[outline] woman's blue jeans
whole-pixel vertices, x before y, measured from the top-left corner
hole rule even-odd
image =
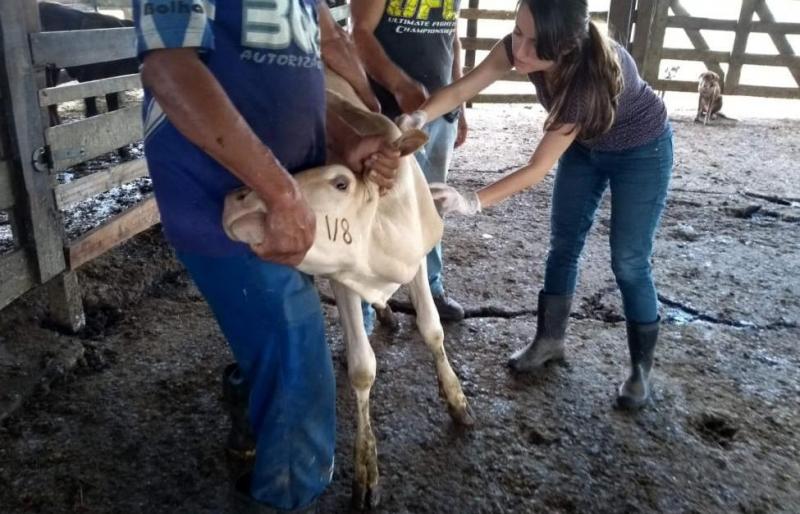
[[[332,477],[335,443],[335,384],[331,355],[325,339],[325,326],[319,296],[311,277],[289,267],[263,261],[253,254],[227,257],[214,257],[178,252],[179,257],[211,308],[250,387],[249,415],[257,445],[250,492],[257,501],[282,510],[291,510],[305,507],[314,501],[328,485]]]
[[[628,321],[634,323],[650,323],[658,320],[658,299],[651,272],[651,257],[655,233],[665,204],[673,163],[673,148],[672,131],[669,126],[660,136],[650,143],[623,151],[601,151],[591,150],[577,142],[572,144],[559,161],[555,182],[552,205],[550,251],[547,259],[544,290],[545,294],[562,295],[572,294],[576,287],[579,260],[588,233],[593,223],[599,203],[607,187],[611,189],[611,219],[610,236],[611,266],[622,295],[625,315]]]

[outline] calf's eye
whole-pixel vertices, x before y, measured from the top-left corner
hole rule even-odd
[[[350,184],[350,181],[348,177],[344,175],[339,175],[331,180],[331,185],[340,191],[347,191]]]

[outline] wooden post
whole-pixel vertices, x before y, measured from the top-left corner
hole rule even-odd
[[[664,42],[671,0],[655,0],[653,19],[650,29],[648,48],[645,54],[644,67],[640,72],[644,79],[653,86],[659,78],[659,69]]]
[[[476,60],[476,51],[473,49],[466,49],[463,64],[464,69],[470,69],[474,68]],[[467,29],[466,38],[473,38],[477,37],[478,21],[477,19],[471,19],[467,21]],[[469,0],[468,7],[471,9],[478,9],[479,7],[480,0]],[[472,102],[467,102],[465,107],[472,108]]]
[[[739,18],[737,25],[733,47],[730,57],[727,77],[725,78],[724,91],[732,94],[739,83],[741,72],[743,58],[750,32],[753,15],[758,4],[764,0],[743,0]]]
[[[78,281],[77,274],[73,271],[66,271],[53,279],[46,284],[49,308],[48,317],[56,324],[72,333],[76,333],[85,327],[85,318],[80,287]]]
[[[3,87],[9,93],[3,95],[13,124],[9,130],[14,153],[12,172],[22,178],[18,182],[22,185],[16,198],[16,212],[26,217],[24,234],[18,234],[20,242],[29,250],[34,250],[38,283],[44,283],[58,276],[66,270],[62,220],[55,204],[54,188],[55,182],[42,159],[36,162],[36,156],[41,155],[45,145],[44,135],[46,111],[39,106],[38,92],[45,86],[44,67],[33,65],[28,34],[41,31],[37,0],[1,0],[0,5],[0,23],[2,27],[2,54],[6,83]],[[66,318],[57,317],[54,321],[70,329],[76,326],[75,319],[83,317],[77,280],[73,277],[66,277],[52,286],[59,292],[54,297],[64,304],[51,304],[51,310],[58,315],[66,312]]]
[[[635,0],[611,0],[608,15],[608,34],[625,48],[630,50],[633,20],[633,16],[635,9]]]
[[[649,43],[650,31],[655,10],[654,7],[657,0],[637,0],[636,16],[634,38],[631,49],[631,54],[639,69],[640,75],[643,75],[647,51],[649,47]]]

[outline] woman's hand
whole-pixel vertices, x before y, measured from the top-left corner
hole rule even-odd
[[[427,113],[422,110],[417,110],[409,114],[403,114],[397,117],[395,122],[402,132],[412,129],[418,129],[420,130],[424,127],[428,120]]]
[[[356,173],[369,173],[368,178],[385,190],[391,189],[394,185],[400,163],[400,152],[384,140],[382,136],[365,136],[345,149],[343,157],[347,166]]]
[[[433,183],[429,186],[434,201],[439,211],[442,216],[453,213],[455,213],[467,216],[471,216],[481,212],[481,203],[477,193],[471,192],[464,194],[459,193],[456,189],[443,183]]]

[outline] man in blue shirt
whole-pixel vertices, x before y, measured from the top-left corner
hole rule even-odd
[[[134,0],[134,12],[144,88],[145,151],[165,234],[213,311],[237,361],[236,380],[248,389],[249,418],[257,446],[253,471],[239,484],[252,508],[291,511],[310,508],[332,478],[335,435],[335,392],[331,358],[326,344],[320,300],[311,279],[290,266],[298,264],[314,240],[315,218],[291,174],[323,164],[326,156],[326,121],[323,61],[348,79],[369,105],[376,105],[359,62],[347,55],[347,44],[325,5],[314,0],[225,0]],[[342,150],[353,171],[375,170],[375,181],[390,186],[400,158],[380,137],[360,138],[330,114],[327,120],[331,144]],[[264,242],[254,249],[226,238],[221,224],[224,195],[246,184],[260,195],[268,209]]]

